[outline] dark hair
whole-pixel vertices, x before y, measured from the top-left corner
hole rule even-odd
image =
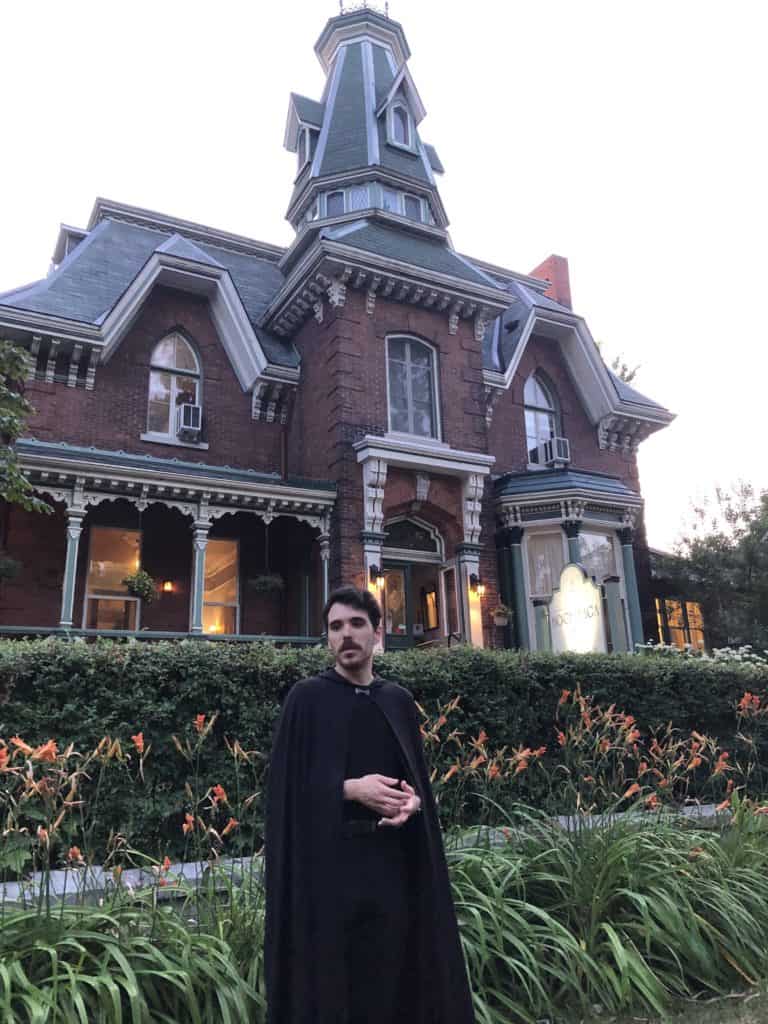
[[[366,613],[374,629],[377,629],[381,621],[382,613],[379,603],[373,594],[368,589],[360,589],[351,585],[345,585],[332,590],[323,608],[322,615],[323,622],[326,632],[328,628],[328,614],[332,604],[339,603]]]

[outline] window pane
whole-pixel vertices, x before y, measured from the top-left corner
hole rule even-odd
[[[607,576],[617,576],[612,538],[609,535],[584,531],[579,536],[579,555],[580,561],[590,576],[594,576],[599,584]]]
[[[108,528],[95,526],[91,528],[87,588],[88,592],[123,595],[128,591],[122,582],[123,578],[137,571],[139,567],[140,531]]]
[[[432,400],[431,372],[429,368],[424,368],[416,366],[411,366],[411,373],[412,396],[415,403],[431,406]]]
[[[409,132],[409,121],[408,116],[405,110],[402,106],[398,106],[393,109],[393,116],[392,120],[394,141],[405,146],[410,145]]]
[[[410,359],[413,364],[419,366],[431,366],[431,352],[427,347],[415,342],[410,342]]]
[[[206,551],[204,601],[210,602],[238,604],[238,546],[236,541],[228,540],[209,540]]]
[[[554,403],[546,388],[542,384],[535,375],[531,375],[527,380],[524,389],[524,405],[529,406],[546,409],[554,411]]]
[[[558,585],[561,572],[564,566],[563,542],[561,533],[549,533],[545,534],[533,534],[529,537],[528,550],[531,596],[536,597],[544,597],[552,595],[554,587]]]
[[[152,365],[171,368],[174,368],[175,360],[175,341],[174,336],[168,336],[160,341],[155,348],[153,352],[151,361]]]
[[[365,209],[370,206],[368,185],[351,188],[348,193],[348,206],[349,210],[354,210]]]
[[[197,404],[197,388],[198,384],[197,380],[193,378],[178,376],[174,378],[175,390],[175,404],[177,407],[182,404]]]
[[[660,598],[656,597],[655,602],[656,616],[657,622],[658,640],[661,644],[665,642],[664,626],[662,612],[662,607]]]
[[[407,630],[405,582],[405,576],[402,570],[385,571],[385,618],[387,634],[404,635]]]
[[[382,205],[384,210],[391,212],[400,213],[400,197],[398,192],[389,188],[384,187],[382,190]]]
[[[86,628],[91,629],[133,630],[137,629],[136,620],[139,601],[95,598],[89,598],[87,602],[86,621]]]
[[[409,424],[407,390],[407,369],[406,364],[390,360],[389,367],[389,392],[390,414],[390,429],[402,432],[409,432]]]
[[[405,214],[408,218],[419,221],[421,220],[421,204],[419,199],[409,195],[404,196],[405,210]]]
[[[327,216],[337,216],[344,213],[344,193],[339,191],[328,194],[326,202],[326,208]]]
[[[433,437],[432,412],[431,406],[425,406],[420,404],[414,403],[413,412],[413,421],[412,432],[421,436]]]
[[[203,605],[203,632],[217,634],[237,634],[237,611],[235,607],[211,605]]]
[[[396,360],[405,362],[406,358],[406,342],[402,339],[391,339],[388,343],[388,352],[390,360]]]
[[[170,396],[171,374],[152,370],[150,373],[149,394],[148,421],[147,429],[151,432],[168,433],[169,429]]]
[[[682,606],[679,600],[666,599],[665,602],[670,638],[670,643],[681,648],[685,647],[686,639]]]
[[[177,369],[191,371],[197,373],[198,369],[197,360],[191,347],[187,341],[179,335],[175,335],[175,366]]]

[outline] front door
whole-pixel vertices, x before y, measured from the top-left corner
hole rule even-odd
[[[411,582],[411,568],[407,566],[384,567],[385,586],[384,595],[385,646],[389,650],[403,649],[413,646],[413,610],[410,598]]]

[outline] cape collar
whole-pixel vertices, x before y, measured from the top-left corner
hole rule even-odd
[[[377,690],[383,685],[384,681],[379,676],[375,676],[367,687],[352,682],[340,674],[334,668],[330,668],[320,673],[322,677],[345,687],[351,692],[361,689],[369,691]]]

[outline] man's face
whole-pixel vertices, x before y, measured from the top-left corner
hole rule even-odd
[[[337,602],[332,605],[328,614],[328,643],[335,656],[337,665],[346,669],[354,671],[363,667],[371,661],[374,649],[380,637],[381,626],[375,631],[365,611]]]

